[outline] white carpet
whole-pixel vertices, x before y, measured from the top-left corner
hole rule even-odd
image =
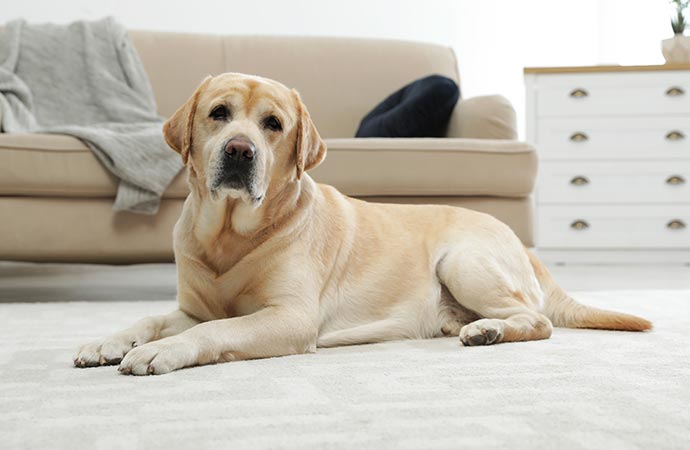
[[[690,436],[690,291],[629,291],[584,293],[577,296],[588,303],[636,313],[655,321],[655,330],[644,334],[598,331],[557,329],[549,341],[468,348],[459,347],[456,339],[401,342],[323,350],[311,355],[241,362],[189,369],[158,377],[134,377],[119,375],[115,368],[72,369],[70,359],[77,346],[123,327],[141,317],[170,310],[175,304],[165,301],[20,304],[0,303],[0,448],[71,449],[281,448],[302,449],[455,449],[459,448],[612,449],[689,448]]]

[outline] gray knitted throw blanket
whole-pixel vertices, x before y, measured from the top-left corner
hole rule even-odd
[[[158,114],[150,83],[140,60],[123,27],[110,18],[94,22],[76,22],[65,26],[51,25],[30,25],[22,21],[9,22],[0,32],[0,129],[6,133],[50,133],[71,135],[83,141],[94,153],[103,165],[120,180],[113,209],[149,214],[157,213],[163,192],[182,167],[179,157],[167,147],[162,135],[162,119]]]

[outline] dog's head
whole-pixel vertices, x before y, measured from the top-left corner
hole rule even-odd
[[[288,183],[299,180],[304,172],[318,165],[325,158],[326,148],[297,92],[275,81],[259,77],[233,73],[228,73],[214,77],[208,77],[165,124],[163,130],[165,139],[171,148],[180,153],[184,163],[189,167],[193,180],[207,190],[212,198],[234,197],[254,205],[260,205],[270,188],[278,190]]]

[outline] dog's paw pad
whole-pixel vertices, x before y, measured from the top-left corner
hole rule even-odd
[[[465,346],[474,346],[489,345],[497,343],[501,341],[503,337],[503,330],[504,326],[501,320],[494,319],[481,319],[464,326],[460,331],[459,335],[461,343]]]

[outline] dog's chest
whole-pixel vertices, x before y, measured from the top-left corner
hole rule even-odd
[[[263,298],[260,292],[261,283],[257,282],[256,269],[251,267],[257,265],[251,255],[226,250],[222,245],[215,250],[206,252],[201,260],[193,264],[195,270],[185,270],[189,267],[187,261],[178,260],[178,264],[182,264],[181,270],[178,270],[180,291],[179,300],[182,309],[199,318],[205,320],[215,320],[246,315],[257,311],[262,307],[261,302]]]
[[[261,297],[253,287],[254,283],[243,274],[232,269],[218,276],[213,271],[209,270],[204,273],[197,273],[194,279],[181,280],[181,294],[179,298],[180,307],[185,311],[200,319],[207,321],[241,316],[253,313],[262,308]]]

